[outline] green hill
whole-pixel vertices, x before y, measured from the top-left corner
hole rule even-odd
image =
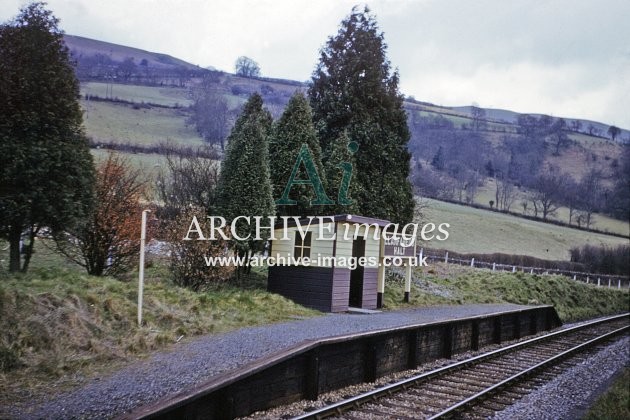
[[[303,82],[266,78],[247,78],[200,68],[172,57],[128,47],[67,35],[66,42],[77,58],[87,133],[95,145],[114,143],[153,146],[167,142],[187,146],[199,147],[206,144],[190,121],[193,90],[199,88],[202,78],[212,74],[211,86],[228,102],[231,125],[239,109],[252,92],[260,92],[274,117],[278,117],[294,91],[307,89]],[[510,211],[524,213],[522,203],[528,200],[533,191],[526,181],[545,168],[554,167],[578,183],[589,171],[596,170],[601,174],[601,189],[612,191],[618,175],[623,147],[620,143],[588,133],[588,124],[593,125],[601,135],[607,124],[580,120],[580,125],[571,125],[578,120],[566,119],[566,143],[556,154],[553,135],[542,136],[539,142],[530,142],[520,133],[519,114],[507,110],[485,109],[479,128],[474,129],[473,107],[444,107],[408,98],[405,102],[412,136],[409,145],[412,155],[413,180],[420,195],[465,202],[472,181],[476,186],[470,203],[486,206],[496,198],[496,176],[486,171],[487,163],[510,159],[510,153],[518,153],[536,164],[531,175],[523,174],[520,180],[515,180],[515,195]],[[153,179],[163,160],[157,155],[129,154],[131,161],[143,170],[147,179]],[[592,228],[629,235],[628,223],[597,214]],[[438,171],[432,163],[440,147],[446,152],[444,169]],[[119,67],[131,57],[135,66],[125,81]],[[551,219],[568,222],[568,209],[561,206]],[[623,129],[619,137],[624,140],[630,133]],[[104,154],[103,150],[94,152],[99,160]],[[436,188],[428,191],[426,185]]]

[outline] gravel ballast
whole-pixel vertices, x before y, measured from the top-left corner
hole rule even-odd
[[[78,389],[55,396],[36,396],[27,404],[17,404],[11,407],[0,407],[0,418],[107,418],[123,414],[135,408],[206,381],[213,376],[238,367],[306,340],[389,328],[422,323],[434,322],[526,308],[520,305],[508,304],[479,305],[441,306],[378,313],[369,315],[357,314],[329,314],[314,318],[240,329],[232,332],[205,336],[179,342],[168,351],[158,352],[146,360],[132,364],[108,376],[91,380]]]
[[[605,391],[610,379],[625,367],[630,366],[630,338],[624,337],[607,346],[580,363],[566,370],[549,382],[538,388],[518,401],[513,405],[495,415],[494,420],[563,419],[572,419],[581,418],[600,394]]]

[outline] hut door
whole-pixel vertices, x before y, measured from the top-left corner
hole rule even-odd
[[[351,270],[350,279],[349,307],[362,307],[363,285],[363,277],[364,271],[363,267],[358,265],[354,270]],[[366,256],[365,255],[365,239],[358,238],[353,241],[352,255],[358,263],[359,258]]]

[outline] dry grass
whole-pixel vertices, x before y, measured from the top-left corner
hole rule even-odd
[[[198,293],[173,285],[164,263],[154,264],[147,269],[143,310],[143,327],[137,327],[137,290],[136,273],[130,272],[124,281],[88,276],[38,243],[31,272],[26,275],[12,275],[0,268],[0,396],[12,398],[26,390],[44,387],[48,382],[61,380],[72,386],[82,379],[113,369],[157,349],[167,348],[178,341],[203,334],[223,332],[246,326],[265,324],[286,320],[298,316],[315,316],[317,312],[300,306],[280,296],[265,291],[265,275],[260,273],[252,275],[245,284],[224,286]],[[0,257],[6,261],[6,250]]]

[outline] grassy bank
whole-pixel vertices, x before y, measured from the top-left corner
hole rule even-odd
[[[254,276],[254,281],[240,286],[224,286],[202,293],[197,293],[172,285],[166,277],[168,273],[164,268],[155,267],[148,270],[144,296],[143,327],[137,328],[137,283],[89,276],[75,270],[57,268],[47,269],[36,268],[27,275],[9,275],[5,272],[0,273],[0,395],[12,395],[9,391],[27,387],[40,386],[47,381],[67,376],[87,376],[147,354],[151,350],[167,348],[181,340],[202,334],[228,331],[245,326],[264,324],[300,317],[315,316],[316,312],[304,308],[283,297],[266,292],[260,285],[264,283],[264,277]]]
[[[630,310],[630,296],[628,291],[619,291],[615,289],[599,288],[595,286],[573,281],[563,276],[546,276],[517,273],[496,272],[451,265],[437,264],[430,267],[414,270],[411,295],[411,302],[407,304],[401,302],[404,291],[402,272],[392,271],[386,283],[384,303],[388,309],[416,306],[450,304],[499,303],[532,304],[548,304],[554,306],[563,322],[568,322]]]
[[[626,419],[630,418],[630,369],[626,368],[622,374],[618,377],[604,395],[601,396],[590,409],[584,418],[586,420],[613,419]]]

